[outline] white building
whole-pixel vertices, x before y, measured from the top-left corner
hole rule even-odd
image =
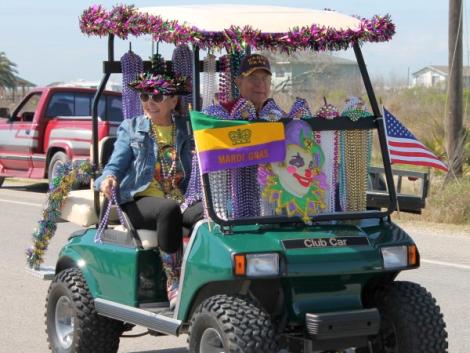
[[[418,86],[423,87],[445,87],[448,75],[448,66],[427,66],[413,73],[412,72],[411,86],[414,87]],[[470,66],[463,67],[463,86],[469,88],[470,86]]]
[[[309,51],[298,51],[289,56],[285,54],[266,52],[260,52],[270,60],[271,64],[273,91],[291,89],[297,90],[306,89],[308,90],[314,87],[333,85],[338,86],[339,81],[350,82],[354,80],[360,80],[360,72],[356,61],[354,61],[335,56],[330,53],[315,53],[314,55]]]

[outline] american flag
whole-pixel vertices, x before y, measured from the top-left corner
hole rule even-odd
[[[384,108],[384,114],[388,147],[392,165],[393,164],[406,164],[432,167],[448,172],[447,166],[433,153],[423,144],[417,140],[415,136],[403,125],[388,111]]]

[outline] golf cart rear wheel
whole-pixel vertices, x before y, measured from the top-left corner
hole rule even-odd
[[[46,304],[46,329],[50,350],[55,353],[74,353],[91,352],[114,353],[118,351],[120,336],[123,330],[123,326],[121,322],[99,316],[95,311],[93,299],[84,280],[80,271],[74,267],[63,271],[56,275],[49,288]]]
[[[197,309],[192,318],[189,330],[189,352],[192,353],[266,353],[278,352],[275,336],[275,330],[268,314],[254,303],[245,298],[222,295],[216,295],[204,301]]]
[[[446,353],[448,348],[446,326],[436,301],[426,289],[415,283],[397,281],[376,292],[376,304],[381,316],[381,325],[378,337],[372,341],[373,353],[379,353]]]

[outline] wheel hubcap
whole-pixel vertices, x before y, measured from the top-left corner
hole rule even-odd
[[[200,351],[202,353],[226,353],[223,346],[223,342],[222,338],[217,330],[213,328],[207,328],[204,332],[201,338]]]
[[[65,296],[61,296],[57,302],[55,312],[55,323],[56,333],[59,343],[65,350],[71,347],[73,340],[74,324],[75,318],[74,311],[71,300]]]

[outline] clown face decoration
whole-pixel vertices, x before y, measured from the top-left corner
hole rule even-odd
[[[271,166],[273,173],[278,176],[280,183],[285,190],[296,197],[302,197],[306,195],[310,188],[314,180],[315,166],[314,157],[309,150],[295,144],[287,144],[286,158],[283,163],[272,163]]]
[[[301,216],[306,222],[310,221],[310,216],[318,213],[326,207],[325,201],[326,179],[321,169],[324,159],[320,146],[315,142],[313,133],[307,122],[299,120],[293,120],[286,127],[286,156],[283,162],[274,163],[260,168],[259,179],[263,189],[263,196],[268,203],[274,204],[277,215],[287,213],[288,216]]]

